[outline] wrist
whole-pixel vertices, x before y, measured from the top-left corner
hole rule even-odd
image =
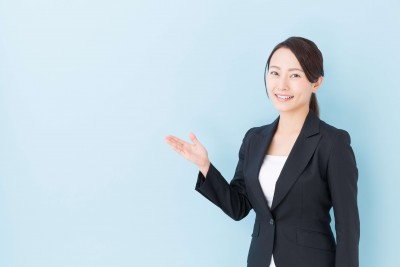
[[[200,171],[203,175],[205,178],[207,174],[211,163],[210,162],[207,158],[207,161],[203,164],[198,166]]]

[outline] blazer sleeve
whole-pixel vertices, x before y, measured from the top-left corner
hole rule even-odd
[[[239,152],[239,158],[233,179],[229,184],[211,162],[208,172],[205,178],[200,171],[198,174],[195,190],[197,191],[220,208],[229,216],[233,219],[238,221],[246,217],[252,208],[250,201],[248,200],[244,178],[243,171],[245,152],[247,145],[247,138],[249,135],[250,129],[243,139]]]
[[[336,250],[335,267],[359,267],[359,251],[360,225],[357,198],[357,194],[358,170],[354,153],[350,145],[351,141],[350,135],[344,130],[340,130],[333,144],[330,154],[328,162],[327,176],[331,194],[335,220],[336,238],[337,243]]]

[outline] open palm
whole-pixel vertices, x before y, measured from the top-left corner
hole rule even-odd
[[[192,162],[198,166],[201,170],[208,169],[209,162],[207,150],[204,147],[198,140],[194,134],[191,132],[189,136],[193,144],[187,142],[177,137],[170,135],[165,138],[166,142],[178,153],[186,159]]]

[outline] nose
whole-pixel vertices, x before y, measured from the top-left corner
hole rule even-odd
[[[279,77],[276,82],[276,86],[275,90],[279,91],[284,90],[288,90],[287,81],[286,76],[283,75]]]

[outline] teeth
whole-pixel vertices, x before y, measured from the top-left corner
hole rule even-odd
[[[277,95],[278,98],[285,99],[293,98],[293,96],[285,96]]]

